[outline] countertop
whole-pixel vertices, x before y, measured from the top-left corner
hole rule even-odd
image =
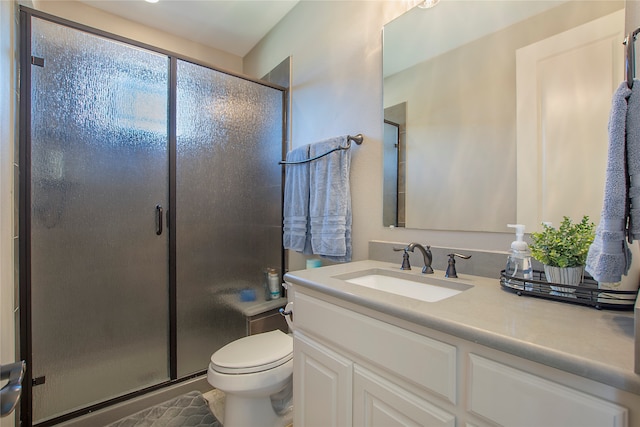
[[[377,268],[401,271],[398,265],[379,261],[359,261],[332,266],[288,272],[284,277],[287,282],[342,299],[385,314],[540,363],[640,395],[640,375],[635,373],[634,311],[603,310],[533,297],[517,295],[501,287],[498,278],[494,279],[460,274],[458,279],[449,279],[472,285],[473,287],[452,297],[436,302],[424,302],[359,286],[334,277],[340,275]],[[444,272],[436,270],[432,277],[444,279]],[[401,272],[421,276],[420,269]]]

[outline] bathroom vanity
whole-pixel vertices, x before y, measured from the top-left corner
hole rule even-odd
[[[501,289],[498,280],[460,274],[458,279],[445,279],[442,270],[426,278],[418,270],[402,271],[397,264],[375,261],[361,261],[352,263],[288,273],[285,278],[289,286],[288,300],[293,302],[294,346],[294,426],[375,426],[406,425],[443,426],[640,426],[640,376],[634,372],[634,313],[625,311],[600,311],[592,308],[515,295]],[[426,302],[431,296],[414,298],[409,283],[402,296],[390,290],[372,289],[398,279],[398,289],[403,288],[402,281],[447,287],[447,280],[456,280],[450,285],[454,292],[434,302]],[[364,277],[378,283],[356,284]]]

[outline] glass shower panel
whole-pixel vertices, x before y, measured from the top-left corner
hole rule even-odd
[[[177,203],[176,210],[177,258],[176,262],[177,286],[177,359],[179,376],[206,370],[211,354],[225,344],[246,334],[246,323],[243,311],[250,303],[241,303],[239,294],[242,289],[255,289],[258,303],[265,300],[262,282],[264,268],[272,267],[281,270],[282,258],[281,222],[282,178],[281,161],[283,142],[283,92],[279,90],[187,62],[178,61],[177,100]]]
[[[33,377],[42,384],[33,386],[33,421],[37,422],[168,380],[168,338],[169,334],[168,297],[168,233],[157,234],[159,206],[166,207],[168,200],[168,157],[167,140],[168,58],[157,54],[39,19],[32,18],[32,55],[44,59],[44,66],[32,65],[31,216],[31,262]]]

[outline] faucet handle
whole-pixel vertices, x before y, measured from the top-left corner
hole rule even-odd
[[[455,257],[457,256],[463,259],[467,259],[471,258],[471,255],[465,255],[457,253],[452,253],[448,254],[449,257],[447,271],[446,269],[445,277],[452,278],[458,278],[455,266]]]
[[[411,268],[409,260],[409,255],[406,248],[393,248],[394,251],[403,251],[403,259],[401,267],[400,266],[401,270],[411,270]]]
[[[434,271],[431,265],[433,260],[433,256],[431,251],[430,248],[432,246],[424,244],[426,245],[423,245],[425,249],[425,264],[422,271],[423,274],[432,274],[435,272]]]

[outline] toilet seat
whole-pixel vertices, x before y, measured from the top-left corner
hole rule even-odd
[[[279,330],[248,336],[232,342],[226,345],[212,355],[210,367],[218,372],[228,374],[245,374],[265,371],[280,366],[292,359],[293,355],[293,342],[291,337]]]

